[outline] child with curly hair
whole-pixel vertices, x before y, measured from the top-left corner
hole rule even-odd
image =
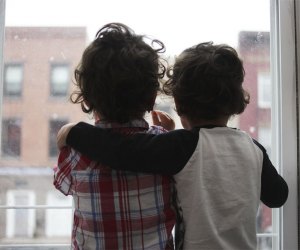
[[[172,205],[173,183],[173,177],[158,174],[140,173],[126,171],[114,170],[107,164],[102,164],[89,158],[87,154],[82,154],[70,147],[63,147],[60,152],[57,170],[54,177],[54,186],[64,194],[73,196],[75,206],[72,239],[72,249],[120,249],[124,250],[141,249],[173,249],[172,229],[175,223],[175,213]],[[128,136],[138,133],[145,133],[158,134],[166,132],[162,127],[154,126],[150,127],[144,118],[145,113],[152,110],[160,84],[160,79],[164,78],[165,68],[161,61],[158,53],[165,51],[163,43],[157,40],[152,40],[150,46],[146,41],[146,37],[136,34],[126,25],[118,23],[111,23],[102,27],[98,32],[95,39],[84,51],[81,62],[75,71],[75,78],[78,89],[71,96],[72,102],[80,104],[84,113],[93,113],[95,118],[95,127],[111,131]]]

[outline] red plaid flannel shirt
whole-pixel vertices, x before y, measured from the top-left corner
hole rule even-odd
[[[108,166],[101,165],[100,163],[93,161],[69,147],[65,147],[60,153],[58,161],[58,167],[54,177],[54,186],[64,194],[73,196],[75,208],[72,237],[72,249],[120,249],[124,250],[141,249],[173,249],[173,245],[172,230],[175,223],[175,213],[172,208],[171,199],[173,191],[173,181],[172,177],[167,176],[119,171],[113,170]],[[104,128],[110,128],[117,132],[129,134],[139,132],[144,132],[156,134],[166,132],[160,127],[149,127],[146,121],[142,120],[136,120],[126,124],[97,123],[97,126]]]

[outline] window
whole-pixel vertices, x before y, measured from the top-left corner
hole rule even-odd
[[[51,87],[51,95],[54,96],[66,96],[67,94],[70,80],[69,71],[69,67],[68,65],[60,64],[52,64],[51,67],[51,77],[50,75],[51,81],[50,79]]]
[[[23,72],[23,65],[21,64],[6,64],[4,68],[4,96],[8,96],[12,97],[14,96],[18,97],[21,96],[22,92]]]
[[[257,222],[259,229],[258,234],[259,250],[275,250],[298,249],[298,173],[297,166],[298,158],[297,120],[299,116],[297,109],[297,75],[296,63],[298,58],[295,51],[299,51],[299,44],[295,48],[295,41],[299,43],[299,18],[299,2],[294,0],[220,0],[202,1],[192,0],[188,2],[154,0],[146,12],[137,0],[118,1],[119,8],[115,8],[116,1],[103,1],[91,0],[88,5],[84,0],[74,1],[70,12],[70,1],[60,0],[8,0],[0,0],[0,96],[5,96],[1,100],[0,116],[1,120],[1,155],[10,157],[0,157],[0,225],[9,224],[0,233],[0,248],[17,249],[26,242],[30,249],[39,249],[38,244],[53,244],[50,248],[56,250],[63,246],[69,249],[70,239],[66,228],[62,229],[61,236],[55,235],[53,229],[57,224],[49,218],[57,212],[73,211],[71,207],[64,197],[52,197],[49,192],[54,191],[52,183],[53,177],[52,167],[56,164],[57,151],[56,146],[56,131],[65,122],[91,121],[89,117],[82,113],[80,106],[69,103],[68,96],[73,86],[71,79],[72,73],[80,61],[83,50],[101,25],[111,21],[118,21],[126,23],[138,33],[143,33],[162,40],[166,46],[166,58],[173,58],[184,49],[201,41],[213,41],[217,43],[227,43],[235,47],[243,57],[246,74],[247,89],[251,94],[250,104],[243,116],[235,116],[234,124],[269,146],[272,160],[277,166],[289,184],[290,192],[288,201],[282,209],[269,210],[261,207]],[[36,204],[35,224],[31,224],[30,208],[22,215],[10,215],[16,213],[7,203],[12,200],[24,207]],[[26,182],[26,189],[34,191],[34,199],[30,195],[17,198],[12,194],[7,195],[11,190],[15,191]],[[28,217],[26,233],[17,232],[13,218]],[[166,23],[172,23],[172,29],[166,29],[161,20],[153,18],[153,13],[157,12],[158,5]],[[22,240],[10,240],[10,235],[22,235]],[[240,33],[245,34],[245,46],[241,46]],[[114,9],[113,13],[105,11],[100,16],[98,9]],[[170,110],[163,101],[157,106]],[[17,102],[9,101],[22,96]],[[31,237],[33,228],[38,228],[35,233]],[[136,7],[131,8],[130,3]]]
[[[262,144],[263,144],[267,151],[270,156],[271,154],[271,147],[272,149],[271,140],[272,136],[271,132],[272,132],[270,127],[264,127],[262,126],[258,128],[258,141]]]
[[[57,157],[58,155],[58,151],[56,142],[57,134],[60,128],[68,122],[67,120],[51,120],[49,123],[49,156],[52,157]]]
[[[258,106],[261,108],[271,108],[271,98],[272,100],[271,86],[270,73],[259,73],[257,83],[258,81]]]
[[[27,237],[31,238],[34,236],[35,226],[35,209],[26,209],[18,208],[16,209],[11,209],[7,210],[6,230],[6,234],[8,238],[19,237]],[[7,201],[8,205],[13,206],[31,206],[35,205],[35,195],[33,191],[29,190],[23,190],[25,191],[17,190],[9,190],[7,193]]]
[[[68,236],[69,237],[71,236],[72,226],[72,210],[67,208],[65,209],[48,209],[46,212],[46,219],[45,217],[46,222],[46,226],[45,231],[46,229],[46,235],[49,237],[64,237]],[[71,207],[72,205],[72,197],[70,196],[66,197],[62,194],[58,192],[53,191],[49,191],[47,194],[47,199],[46,203],[50,206],[50,205],[55,204],[58,206],[65,207]],[[64,223],[60,222],[64,221]]]
[[[16,157],[20,156],[21,152],[21,121],[18,119],[6,119],[2,121],[2,144],[1,142],[2,148],[1,146],[2,152],[2,156],[7,156]]]

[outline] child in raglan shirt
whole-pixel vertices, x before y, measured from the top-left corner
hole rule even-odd
[[[93,160],[70,147],[63,147],[60,152],[57,170],[54,177],[54,186],[64,194],[73,196],[75,206],[72,239],[72,249],[114,250],[153,249],[174,249],[172,232],[175,222],[175,212],[172,205],[173,183],[173,177],[154,174],[114,170],[110,168],[109,164],[102,164]],[[84,113],[94,113],[96,127],[111,131],[128,136],[137,133],[146,133],[159,134],[167,131],[161,127],[154,126],[150,127],[143,117],[146,112],[152,110],[160,84],[159,80],[164,76],[165,68],[160,60],[158,53],[165,51],[162,41],[153,40],[150,46],[146,41],[144,36],[137,35],[126,25],[118,23],[111,23],[102,27],[98,32],[94,40],[85,50],[80,63],[75,72],[75,78],[78,89],[71,96],[72,103],[80,103]]]
[[[256,217],[260,200],[269,207],[274,208],[280,207],[286,202],[288,195],[288,186],[284,179],[280,176],[271,162],[264,147],[243,131],[226,126],[231,116],[242,113],[249,102],[249,96],[242,86],[245,74],[242,62],[233,48],[226,45],[215,45],[211,43],[201,43],[185,50],[177,59],[172,69],[169,73],[169,79],[164,86],[165,92],[174,97],[177,112],[185,129],[176,130],[160,135],[138,134],[126,137],[97,128],[85,123],[67,125],[61,129],[58,135],[58,145],[62,147],[66,143],[95,159],[107,164],[116,169],[129,170],[133,171],[174,175],[178,200],[178,204],[181,209],[181,215],[177,221],[177,230],[175,236],[176,248],[189,250],[196,249],[228,249],[233,250],[256,249],[257,245],[256,236]],[[92,142],[93,148],[89,147]]]

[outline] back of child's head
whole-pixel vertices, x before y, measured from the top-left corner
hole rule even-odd
[[[242,86],[245,74],[242,62],[238,56],[237,52],[231,47],[227,45],[215,45],[211,42],[206,43],[202,43],[187,49],[178,57],[173,67],[167,72],[170,78],[164,86],[165,93],[174,97],[176,104],[176,108],[179,115],[183,115],[192,120],[202,119],[211,120],[218,118],[242,113],[249,102],[249,96]]]
[[[75,84],[80,88],[71,95],[71,99],[73,103],[80,103],[84,113],[96,112],[103,119],[109,121],[123,123],[133,119],[142,118],[146,111],[152,110],[155,98],[160,85],[159,80],[163,78],[165,73],[165,68],[161,62],[158,53],[164,52],[164,47],[163,43],[157,40],[151,40],[151,45],[145,42],[146,37],[141,35],[136,35],[130,28],[123,24],[119,23],[111,23],[102,27],[97,33],[95,39],[86,49],[83,54],[81,62],[75,71]]]

